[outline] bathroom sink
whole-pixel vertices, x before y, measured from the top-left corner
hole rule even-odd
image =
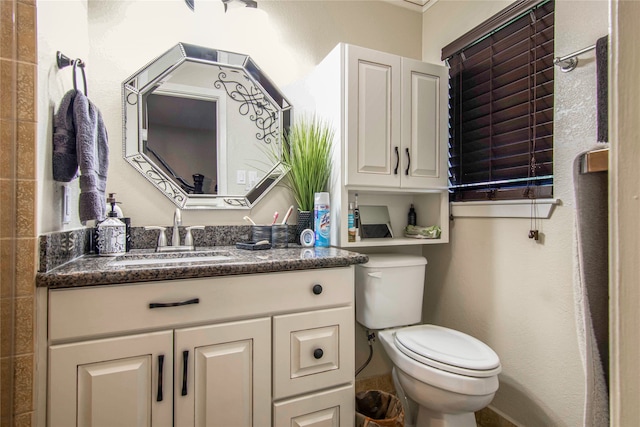
[[[147,253],[129,254],[117,257],[108,264],[111,266],[119,267],[163,264],[205,263],[224,261],[233,259],[229,252],[221,251],[194,251],[190,252],[155,253]]]

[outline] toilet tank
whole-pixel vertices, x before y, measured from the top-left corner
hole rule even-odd
[[[356,318],[359,323],[369,329],[381,329],[421,323],[422,306],[425,276],[426,259],[420,256],[399,254],[370,254],[368,263],[356,265],[355,289],[356,293]]]

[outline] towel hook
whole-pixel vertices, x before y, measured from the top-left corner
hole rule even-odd
[[[76,60],[70,58],[59,51],[57,51],[56,56],[56,60],[58,68],[62,69],[68,66],[73,66],[73,78],[74,88],[77,92],[77,84],[76,73],[77,67],[80,67],[82,73],[84,92],[85,96],[87,96],[87,86],[85,70],[85,64],[80,58],[74,59]]]
[[[65,55],[61,52],[57,50],[56,59],[57,65],[59,69],[65,68],[65,67],[73,65],[77,62],[80,67],[85,67],[85,63],[80,59],[79,58],[74,60]]]

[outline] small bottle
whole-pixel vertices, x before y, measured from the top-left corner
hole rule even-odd
[[[330,247],[330,197],[328,192],[320,192],[315,194],[314,199],[314,216],[315,246],[318,247]]]
[[[349,202],[348,215],[348,221],[347,219],[348,227],[348,242],[355,242],[356,240],[356,229],[354,219],[354,204],[353,202]]]
[[[408,215],[408,225],[416,226],[417,222],[416,218],[416,214],[413,203],[412,205],[411,203]]]
[[[361,238],[360,233],[360,214],[358,204],[358,193],[355,193],[354,212],[354,218],[355,236],[355,240],[359,242]]]

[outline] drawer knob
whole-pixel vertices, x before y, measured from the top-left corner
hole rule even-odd
[[[323,290],[322,286],[319,284],[315,284],[312,289],[314,294],[317,295],[321,294]]]
[[[315,350],[313,354],[315,359],[319,359],[323,357],[323,350],[319,348]]]

